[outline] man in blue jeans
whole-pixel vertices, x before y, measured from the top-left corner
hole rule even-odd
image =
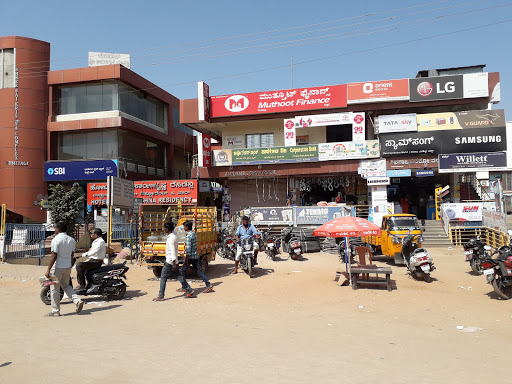
[[[167,280],[172,276],[174,276],[174,272],[177,271],[177,265],[178,261],[177,257],[178,253],[178,241],[177,236],[173,233],[174,229],[174,224],[171,222],[166,222],[164,225],[165,231],[167,235],[166,246],[166,260],[164,265],[162,269],[160,280],[160,288],[159,293],[157,297],[152,300],[155,301],[164,301],[164,297]]]
[[[197,249],[197,236],[192,229],[193,225],[192,221],[188,220],[183,225],[185,232],[186,230],[185,252],[186,254],[181,271],[180,281],[183,287],[177,291],[180,292],[186,292],[187,297],[193,297],[194,292],[186,280],[186,272],[189,265],[191,264],[197,274],[203,281],[206,285],[206,289],[204,293],[212,292],[213,288],[211,284],[200,268],[200,261]]]

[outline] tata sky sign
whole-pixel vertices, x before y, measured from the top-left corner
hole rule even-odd
[[[95,180],[106,180],[108,175],[118,177],[118,167],[117,160],[95,160],[91,161],[80,161],[58,162],[45,162],[45,181],[62,181]]]

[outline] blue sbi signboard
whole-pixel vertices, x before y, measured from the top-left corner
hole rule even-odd
[[[58,181],[93,180],[106,180],[108,175],[118,177],[118,165],[117,160],[93,160],[89,161],[79,161],[57,162],[45,162],[45,181]]]

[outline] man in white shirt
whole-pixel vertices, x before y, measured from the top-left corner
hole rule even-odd
[[[174,225],[171,221],[164,224],[165,231],[167,235],[166,246],[166,260],[161,273],[160,282],[160,290],[158,296],[152,300],[155,301],[163,301],[164,297],[167,280],[177,271],[178,255],[178,241],[177,236],[173,233],[174,229]]]
[[[47,316],[60,316],[60,290],[61,286],[66,295],[72,299],[76,306],[76,314],[82,310],[84,304],[79,298],[69,283],[72,264],[72,259],[76,244],[75,240],[66,234],[66,225],[63,223],[55,223],[55,231],[56,235],[51,243],[51,259],[45,276],[49,279],[51,274],[57,278],[57,284],[50,285],[52,312]]]
[[[77,291],[85,288],[86,284],[86,280],[85,275],[86,271],[100,268],[106,255],[106,247],[105,242],[102,237],[102,230],[98,228],[94,228],[90,234],[93,241],[91,247],[89,251],[81,255],[77,255],[76,258],[85,257],[89,257],[85,262],[81,262],[76,265],[77,277],[78,282],[79,286],[75,287]]]

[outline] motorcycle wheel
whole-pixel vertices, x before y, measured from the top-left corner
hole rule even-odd
[[[433,279],[429,273],[423,273],[423,277],[424,281],[429,283],[433,281]]]
[[[498,274],[495,274],[492,284],[494,291],[503,299],[508,300],[512,298],[512,286],[506,286],[504,285],[502,276]]]
[[[51,305],[51,298],[50,287],[43,287],[40,294],[40,298],[43,303],[47,305]],[[64,292],[62,288],[60,290],[60,298],[62,301],[64,294]]]
[[[475,275],[482,275],[483,272],[480,259],[476,259],[474,256],[470,262],[470,265],[472,270]]]
[[[299,259],[299,255],[298,255],[295,253],[290,253],[290,257],[294,260],[298,260]]]
[[[160,278],[161,276],[161,274],[163,267],[153,267],[152,269],[155,277]]]
[[[252,261],[253,260],[249,259],[247,261],[247,272],[250,278],[254,277],[253,276],[253,270]]]
[[[126,284],[123,283],[123,284],[117,287],[116,288],[116,292],[108,295],[108,298],[114,300],[120,300],[125,296],[126,290]]]

